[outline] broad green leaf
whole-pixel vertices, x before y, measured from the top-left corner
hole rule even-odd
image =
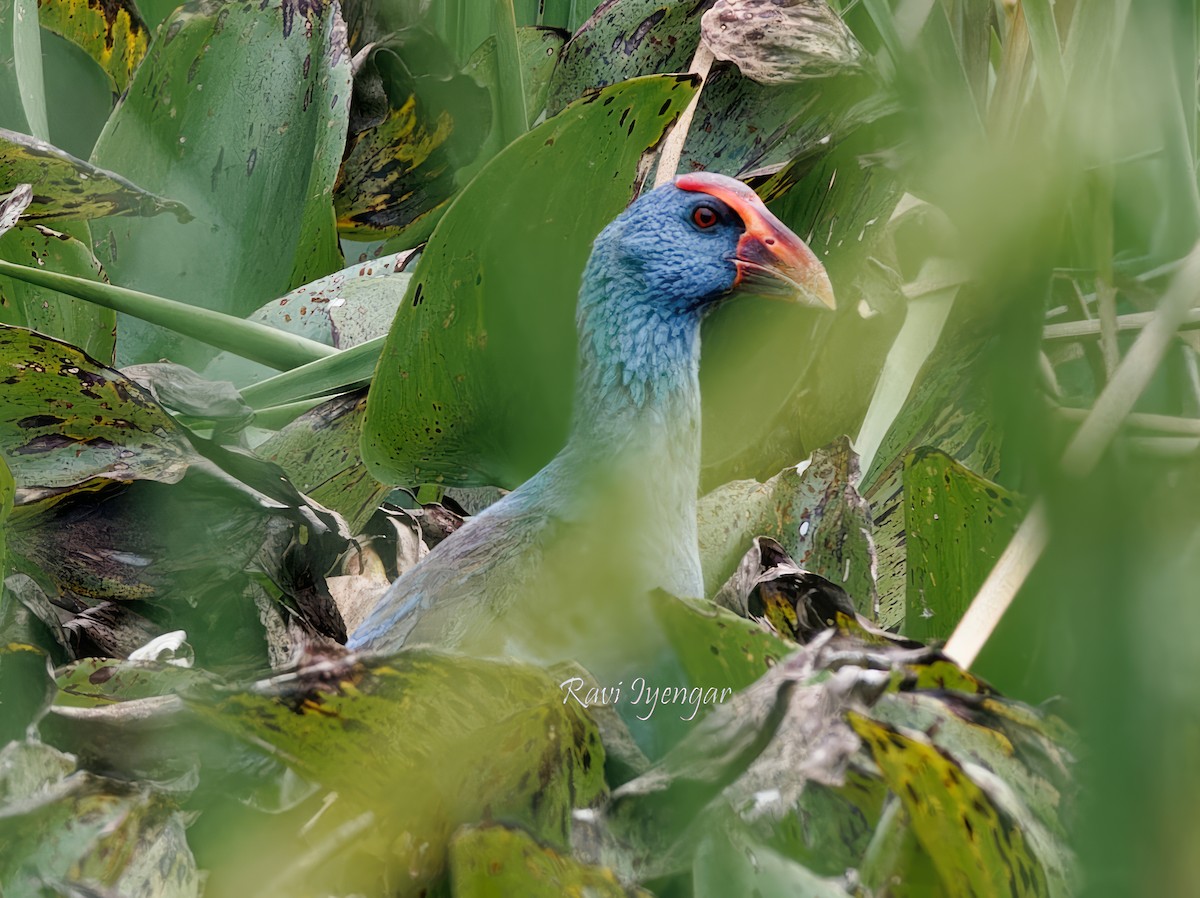
[[[815,318],[784,314],[790,310],[731,303],[717,310],[705,327],[701,387],[703,420],[728,422],[723,426],[704,428],[705,483],[718,483],[734,477],[761,476],[793,463],[809,448],[822,446],[846,434],[857,435],[881,363],[904,316],[886,279],[890,266],[870,257],[887,257],[878,246],[900,193],[896,173],[874,160],[887,154],[894,139],[881,109],[851,111],[850,116],[867,120],[817,158],[803,153],[766,181],[755,185],[774,213],[805,239],[827,268],[842,310],[855,308],[861,295],[879,313],[866,320],[853,312]],[[854,439],[856,451],[864,451],[859,438]],[[770,365],[752,362],[769,357]]]
[[[699,41],[701,17],[707,4],[661,0],[617,0],[600,5],[565,45],[550,84],[546,111],[555,114],[588,91],[634,77],[656,73],[686,71]]]
[[[7,460],[19,488],[39,493],[53,493],[95,478],[123,481],[150,479],[172,482],[179,480],[194,455],[181,427],[139,386],[116,371],[89,358],[73,346],[24,329],[2,326],[0,330],[0,381],[4,386],[4,401],[0,417],[0,454]]]
[[[43,141],[14,131],[0,129],[0,190],[7,190],[24,181],[35,186],[33,201],[21,218],[30,223],[73,221],[117,215],[134,215],[149,216],[168,211],[184,222],[191,217],[182,204],[148,192],[120,175],[75,158]]]
[[[99,707],[141,698],[170,695],[187,686],[213,679],[209,674],[166,663],[133,661],[108,658],[83,658],[57,670],[56,676],[59,693],[54,704],[58,707]]]
[[[734,481],[704,496],[698,505],[699,537],[706,590],[711,596],[730,577],[757,536],[768,536],[778,540],[797,565],[841,585],[854,598],[858,612],[873,618],[874,580],[872,572],[874,557],[869,508],[853,486],[857,475],[857,459],[845,438],[814,453],[807,465],[788,468],[766,482]]]
[[[48,128],[42,66],[42,52],[36,0],[0,0],[0,128],[10,129],[45,139],[48,135]],[[8,190],[12,187],[0,179],[0,190]]]
[[[107,362],[112,360],[115,343],[116,315],[109,310],[13,277],[0,275],[0,322],[25,327],[62,340],[81,349],[91,357]],[[94,281],[102,281],[104,276],[99,264],[92,254],[86,225],[82,223],[67,223],[63,232],[43,227],[18,227],[0,236],[0,259],[38,270],[72,275]]]
[[[378,482],[367,470],[360,456],[361,431],[367,404],[366,395],[347,394],[331,400],[304,414],[256,448],[256,454],[279,465],[301,491],[319,503],[344,515],[352,533],[359,532],[392,487]]]
[[[711,603],[681,599],[659,592],[651,597],[654,612],[674,651],[675,662],[682,671],[689,686],[736,690],[746,687],[794,650],[794,646],[782,640],[759,625]]]
[[[293,3],[274,0],[263,7],[230,3],[185,5],[164,23],[97,143],[92,161],[136,177],[142,185],[186,203],[196,219],[187,223],[113,218],[92,228],[98,254],[115,284],[241,317],[292,288],[341,268],[331,197],[344,140],[350,97],[350,73],[345,31],[337,3],[318,2],[297,8]],[[122,318],[118,356],[123,364],[165,358],[192,366],[212,353],[185,337]]]
[[[46,894],[46,883],[62,883],[66,894],[151,894],[165,898],[199,898],[202,880],[186,839],[184,814],[172,804],[153,795],[147,787],[109,780],[75,768],[74,759],[46,746],[13,741],[0,752],[0,770],[6,771],[0,782],[0,881],[4,882],[6,898],[38,898]]]
[[[522,83],[526,92],[525,103],[528,114],[527,126],[531,128],[545,107],[550,78],[560,57],[566,35],[553,29],[537,28],[519,28],[517,32],[517,42],[522,68]],[[464,70],[488,89],[493,102],[493,119],[499,117],[498,96],[501,83],[497,60],[495,38],[489,38],[473,53]],[[505,145],[498,131],[493,128],[485,142],[477,160],[458,176],[460,183],[466,180],[463,175],[475,172]]]
[[[107,4],[88,3],[77,0],[42,0],[38,4],[39,21],[42,27],[63,37],[80,47],[97,63],[111,82],[115,95],[122,93],[145,53],[149,42],[149,30],[132,0],[118,0]]]
[[[893,728],[852,711],[848,713],[849,722],[869,748],[891,790],[901,798],[922,847],[929,854],[949,894],[968,894],[985,898],[1005,896],[1066,896],[1065,883],[1048,880],[1047,871],[1031,846],[1030,820],[1016,820],[985,791],[952,755],[932,744],[924,735],[914,730]]]
[[[838,880],[822,878],[800,864],[741,834],[718,834],[705,839],[696,851],[693,872],[694,898],[724,898],[735,895],[804,898],[850,898],[851,894]]]
[[[1003,488],[971,472],[941,451],[924,449],[911,453],[905,461],[903,480],[907,565],[906,613],[904,631],[908,637],[923,641],[944,640],[950,635],[1024,517],[1026,503]]]
[[[264,305],[248,317],[248,321],[269,326],[283,332],[338,349],[346,349],[385,335],[410,281],[413,252],[409,251],[378,258],[351,266],[302,286]],[[204,372],[206,377],[228,380],[243,386],[276,374],[274,369],[230,352],[222,352],[210,362]]]
[[[540,843],[521,830],[500,825],[492,824],[465,828],[458,831],[450,841],[449,860],[452,898],[503,898],[518,895],[528,898],[560,898],[564,895],[580,894],[595,898],[649,898],[649,894],[639,889],[625,890],[610,870],[583,864]]]
[[[877,722],[923,732],[935,746],[959,760],[981,765],[1001,778],[1046,829],[1060,840],[1067,841],[1075,804],[1075,788],[1071,781],[1070,749],[1076,740],[1068,734],[1062,742],[1048,735],[1042,713],[999,696],[974,698],[930,686],[910,692],[889,693],[872,707],[871,715]]]
[[[957,300],[936,347],[922,366],[911,391],[879,447],[871,467],[864,474],[860,490],[869,503],[875,518],[880,612],[878,622],[888,628],[899,626],[906,616],[905,597],[907,583],[903,504],[903,465],[908,453],[922,446],[936,447],[982,477],[994,477],[999,467],[999,451],[1002,429],[997,413],[995,389],[989,384],[990,365],[1004,365],[1005,335],[986,329],[994,326],[995,310],[980,309],[976,302]]]
[[[363,457],[380,481],[408,484],[514,485],[539,468],[559,447],[567,426],[575,345],[574,309],[580,278],[594,235],[632,199],[639,158],[657,143],[693,94],[690,76],[659,76],[624,82],[578,103],[526,134],[489,163],[455,201],[428,244],[381,355],[364,428]]]
[[[594,724],[575,703],[565,704],[556,683],[542,671],[525,665],[478,660],[426,651],[410,651],[388,658],[330,660],[249,687],[189,693],[189,705],[215,726],[255,745],[269,745],[280,759],[375,815],[371,829],[392,844],[385,862],[414,894],[444,872],[449,839],[457,826],[489,817],[521,822],[538,838],[564,849],[569,843],[572,808],[589,805],[603,793],[604,753]]]
[[[453,170],[440,150],[454,130],[454,120],[446,110],[432,116],[414,94],[394,109],[376,126],[354,138],[339,174],[335,192],[335,205],[339,232],[363,240],[395,234],[449,199],[454,189]]]

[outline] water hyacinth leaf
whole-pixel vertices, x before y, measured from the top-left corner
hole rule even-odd
[[[340,171],[335,191],[335,206],[339,233],[365,240],[394,235],[448,200],[454,189],[453,169],[439,151],[454,130],[454,121],[445,110],[432,117],[414,94],[389,113],[381,123],[356,137]]]
[[[247,320],[338,349],[346,349],[386,334],[407,288],[414,251],[405,251],[356,264],[296,288],[280,298],[267,303],[249,316]],[[205,377],[228,380],[241,386],[259,381],[276,373],[276,369],[255,362],[230,352],[222,352],[212,359],[204,370]]]
[[[118,372],[92,360],[73,346],[24,329],[0,326],[0,383],[4,384],[5,403],[0,418],[0,455],[4,455],[26,500],[38,494],[56,492],[95,478],[123,481],[153,479],[172,483],[181,477],[194,454],[181,427],[141,387]]]
[[[701,21],[702,39],[715,58],[735,63],[744,76],[762,84],[784,83],[815,77],[824,77],[856,65],[863,51],[850,31],[825,0],[717,0]]]
[[[532,127],[546,105],[550,80],[561,54],[567,35],[554,29],[544,28],[518,28],[516,32],[526,109],[528,114],[527,127]],[[493,121],[499,117],[499,95],[503,87],[498,66],[495,38],[489,38],[473,53],[464,70],[487,88],[492,99]],[[482,147],[476,160],[459,172],[458,183],[464,183],[505,145],[498,129],[492,129]]]
[[[21,216],[28,223],[72,221],[118,215],[150,216],[169,211],[182,222],[191,217],[184,204],[151,193],[122,176],[74,157],[42,140],[10,130],[0,129],[0,189],[10,189],[14,185],[25,182],[36,186],[31,204]]]
[[[873,618],[874,578],[874,549],[869,508],[853,485],[857,475],[857,459],[846,438],[813,453],[803,470],[791,466],[764,483],[753,481],[734,481],[704,496],[698,505],[699,537],[706,589],[712,595],[735,570],[756,536],[768,536],[778,540],[799,566],[842,585],[855,600],[860,613]]]
[[[675,653],[675,662],[683,672],[686,684],[704,690],[716,687],[718,694],[724,689],[735,690],[747,687],[795,648],[756,623],[709,603],[686,600],[658,592],[651,597],[655,614]]]
[[[806,898],[851,898],[852,894],[838,881],[820,877],[801,864],[742,834],[732,834],[707,837],[696,851],[693,875],[696,886],[694,898],[721,898],[734,895],[777,896],[802,896]]]
[[[946,692],[932,684],[911,692],[889,693],[872,707],[871,717],[880,723],[922,731],[935,746],[962,761],[980,765],[999,776],[1051,835],[1065,843],[1074,808],[1077,787],[1071,782],[1072,747],[1077,740],[1069,733],[1048,734],[1054,722],[1042,712],[996,695],[976,698]],[[931,695],[921,689],[934,690]]]
[[[569,416],[575,337],[574,312],[580,277],[594,236],[632,199],[641,155],[656,145],[694,93],[691,76],[654,76],[618,84],[578,103],[524,135],[487,165],[452,205],[428,244],[380,357],[363,435],[363,456],[378,480],[404,484],[515,485],[538,469],[561,446]]]
[[[42,0],[38,5],[38,18],[42,27],[74,43],[90,56],[109,78],[115,95],[123,92],[137,66],[145,55],[149,42],[149,30],[132,0],[119,0],[107,3],[87,3],[80,0]]]
[[[5,894],[19,898],[45,895],[47,883],[61,884],[55,894],[151,894],[165,898],[199,898],[202,879],[187,843],[184,814],[170,802],[153,795],[147,787],[109,780],[84,771],[75,771],[74,759],[51,748],[33,743],[11,742],[0,753],[0,768],[6,772],[0,782],[0,879],[5,885]]]
[[[469,827],[459,830],[450,841],[449,864],[453,898],[500,898],[518,894],[527,898],[556,898],[568,894],[585,894],[594,898],[649,898],[649,893],[637,888],[627,891],[609,869],[585,865],[540,843],[519,829],[494,824]]]
[[[360,456],[361,430],[366,411],[366,394],[359,392],[334,398],[301,416],[257,447],[256,452],[259,456],[278,464],[301,491],[323,505],[343,515],[352,533],[359,533],[391,488],[378,482],[367,470]]]
[[[28,328],[62,340],[81,349],[90,357],[106,362],[112,361],[115,344],[116,315],[112,311],[42,286],[34,285],[15,277],[0,274],[0,322]],[[51,271],[102,282],[105,275],[91,251],[87,226],[83,223],[67,223],[61,232],[44,226],[18,227],[0,236],[0,259],[42,271]]]
[[[1065,882],[1048,880],[1047,870],[1033,850],[1030,820],[1016,820],[970,777],[958,760],[933,745],[924,735],[914,730],[898,729],[851,711],[846,717],[869,748],[890,788],[900,797],[923,849],[929,854],[948,893],[993,896],[1066,896]]]
[[[12,510],[15,492],[15,483],[7,463],[0,456],[0,583],[2,583],[6,573],[6,548],[4,523]],[[6,600],[0,597],[0,610],[2,610]]]
[[[905,635],[923,642],[948,638],[1024,517],[1025,503],[1005,489],[971,472],[941,451],[922,449],[907,456],[903,472],[904,512],[907,553],[907,573]]]
[[[922,366],[908,398],[881,443],[870,469],[865,472],[859,489],[874,513],[880,625],[889,628],[900,626],[906,618],[905,600],[907,586],[903,478],[904,461],[908,454],[921,446],[934,446],[983,478],[994,477],[999,467],[999,449],[1003,429],[997,415],[995,391],[988,386],[989,369],[985,359],[1001,365],[1002,336],[988,329],[992,312],[979,318],[980,307],[957,300],[936,347]]]
[[[567,43],[551,80],[547,102],[547,113],[555,114],[588,91],[634,77],[663,72],[681,72],[687,69],[699,39],[701,16],[707,4],[664,0],[616,0],[600,5]]]
[[[426,651],[407,651],[391,658],[331,658],[247,688],[191,691],[187,699],[193,710],[219,728],[255,745],[270,745],[279,757],[303,775],[338,790],[349,802],[376,815],[372,829],[392,841],[387,864],[415,893],[444,873],[449,839],[457,826],[491,816],[523,823],[538,838],[564,848],[568,845],[571,808],[591,804],[602,792],[604,755],[595,726],[578,705],[564,704],[557,684],[541,670],[521,664],[490,662]]]
[[[336,3],[317,2],[301,6],[276,0],[264,6],[185,6],[169,17],[97,141],[92,160],[137,177],[144,186],[186,203],[196,217],[191,223],[112,218],[92,229],[97,253],[113,281],[126,287],[243,317],[270,299],[342,267],[330,198],[344,143],[351,84],[345,29]],[[117,353],[123,364],[164,358],[196,367],[213,353],[194,341],[152,326],[122,318],[123,339]]]
[[[366,57],[355,76],[354,101],[347,147],[335,189],[335,203],[340,232],[366,239],[383,236],[404,238],[411,247],[420,238],[407,236],[450,198],[460,182],[454,173],[476,158],[493,125],[488,94],[472,77],[458,70],[458,63],[437,35],[419,23],[373,36]],[[374,30],[368,26],[360,41]]]
[[[48,127],[43,76],[41,42],[36,0],[3,0],[0,4],[0,127],[44,138],[48,137]],[[8,190],[14,185],[0,179],[0,190]]]

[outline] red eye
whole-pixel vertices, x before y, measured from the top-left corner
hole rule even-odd
[[[712,208],[708,206],[699,206],[693,211],[692,218],[695,225],[702,229],[707,229],[712,227],[718,223],[719,217],[716,211]]]

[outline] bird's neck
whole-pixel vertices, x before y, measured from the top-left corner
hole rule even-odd
[[[650,301],[636,275],[621,277],[599,271],[586,278],[579,308],[580,362],[571,436],[558,462],[579,479],[590,480],[594,488],[585,491],[618,508],[624,521],[637,521],[641,547],[649,563],[664,576],[655,583],[679,594],[698,595],[700,590],[696,535],[696,501],[700,468],[699,313],[664,314],[659,303]]]
[[[699,424],[699,394],[698,377],[700,312],[671,309],[650,295],[637,272],[621,266],[607,266],[593,259],[585,278],[578,309],[580,364],[577,383],[571,439],[587,441],[590,446],[640,435],[642,430],[688,432]],[[698,428],[687,442],[698,443]]]

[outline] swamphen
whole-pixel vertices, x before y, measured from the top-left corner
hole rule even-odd
[[[564,450],[530,480],[474,518],[394,582],[350,640],[350,648],[389,651],[420,643],[482,655],[506,655],[537,661],[578,660],[598,675],[620,669],[620,657],[642,657],[653,627],[645,608],[647,594],[658,586],[677,595],[699,597],[703,592],[695,522],[700,453],[699,333],[703,316],[732,293],[768,294],[816,307],[834,308],[832,289],[824,268],[805,243],[770,213],[749,186],[712,172],[684,175],[640,197],[599,234],[585,270],[577,308],[580,362],[571,432]]]

